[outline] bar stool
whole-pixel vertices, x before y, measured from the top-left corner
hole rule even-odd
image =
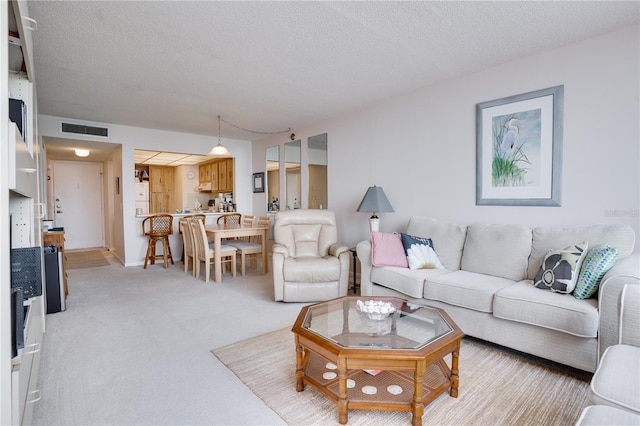
[[[175,264],[174,263],[169,242],[169,237],[172,233],[173,227],[173,217],[169,214],[157,214],[145,218],[142,223],[142,229],[143,235],[148,236],[149,240],[144,265],[146,270],[148,262],[155,264],[155,259],[163,259],[165,269],[168,268],[168,260],[171,260],[171,264]],[[161,256],[156,253],[156,244],[161,241],[163,246],[163,252]]]

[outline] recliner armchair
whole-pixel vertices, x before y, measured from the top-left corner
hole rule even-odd
[[[337,229],[334,211],[325,210],[297,210],[279,211],[275,216],[274,229],[273,266],[274,294],[275,301],[294,302],[311,302],[328,300],[346,295],[348,290],[350,255],[348,247],[337,243]]]

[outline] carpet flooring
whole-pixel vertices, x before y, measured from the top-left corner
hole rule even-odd
[[[462,342],[459,362],[460,372],[459,398],[452,398],[446,392],[425,408],[423,423],[431,425],[574,425],[586,403],[589,384],[588,378],[531,361],[510,351],[473,339],[465,338]],[[213,354],[289,425],[321,425],[338,424],[337,405],[309,385],[300,393],[295,391],[295,353],[294,338],[289,327],[212,350]],[[411,412],[349,410],[348,425],[397,424],[411,424]],[[445,359],[450,364],[450,356]]]
[[[81,251],[66,251],[65,255],[66,257],[66,265],[67,269],[80,269],[104,266],[109,266],[110,264],[103,254],[101,250],[85,250]]]

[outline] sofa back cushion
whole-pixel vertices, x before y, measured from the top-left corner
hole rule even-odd
[[[421,216],[414,216],[410,218],[407,229],[407,234],[431,239],[432,241],[434,250],[444,267],[449,270],[459,270],[460,268],[467,227],[466,226]]]
[[[322,257],[327,256],[330,245],[337,243],[337,229],[334,211],[328,210],[303,210],[298,209],[294,210],[280,211],[276,216],[274,224],[274,239],[276,243],[283,245],[287,248],[290,257]]]
[[[551,250],[562,248],[580,241],[587,241],[589,247],[595,247],[601,244],[608,244],[618,249],[618,259],[629,256],[633,251],[635,240],[635,232],[630,226],[622,224],[599,224],[597,225],[561,228],[545,227],[538,227],[533,229],[533,235],[531,251],[528,267],[527,278],[532,280],[538,271],[546,254]]]
[[[528,226],[515,224],[492,224],[474,223],[468,227],[461,264],[462,270],[511,279],[515,282],[526,278],[528,259],[531,251],[532,231]]]

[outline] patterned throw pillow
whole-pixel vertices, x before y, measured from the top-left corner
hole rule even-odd
[[[586,255],[581,268],[574,292],[574,297],[578,299],[588,299],[596,293],[603,277],[614,265],[618,257],[618,249],[606,244],[602,244],[591,249]]]
[[[434,250],[432,240],[429,238],[423,238],[402,233],[401,236],[402,242],[408,261],[410,269],[444,269],[444,267],[437,256]]]
[[[539,270],[534,279],[533,285],[541,289],[547,289],[555,292],[564,293],[571,293],[575,288],[582,260],[586,252],[588,243],[585,241],[578,244],[572,245],[559,250],[552,250],[547,253]]]
[[[396,233],[390,234],[375,231],[371,233],[372,254],[372,266],[387,266],[408,267],[407,258],[405,254],[400,235]]]

